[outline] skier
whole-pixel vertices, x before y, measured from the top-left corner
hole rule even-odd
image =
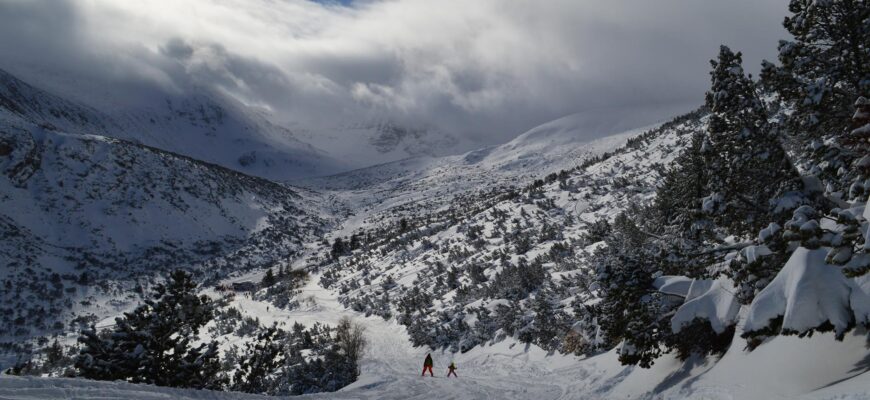
[[[422,376],[425,376],[425,372],[428,370],[430,372],[430,376],[434,377],[433,369],[433,360],[431,356],[431,352],[426,357],[424,363]]]
[[[447,377],[450,377],[451,374],[455,377],[459,378],[455,371],[457,369],[454,362],[451,361],[451,362],[448,367],[448,372]]]

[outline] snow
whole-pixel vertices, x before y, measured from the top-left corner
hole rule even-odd
[[[576,159],[578,147],[583,150],[584,145],[595,142],[601,138],[610,141],[620,142],[660,125],[656,124],[622,131],[602,128],[589,128],[589,115],[585,113],[576,113],[541,125],[531,129],[505,144],[484,152],[480,150],[469,153],[464,158],[470,163],[484,163],[503,169],[512,169],[519,165],[525,167],[528,163],[544,159]]]
[[[28,68],[15,68],[15,73],[27,83],[0,68],[0,98],[8,99],[32,121],[49,124],[67,132],[83,135],[94,134],[127,140],[181,154],[253,175],[281,181],[293,178],[328,174],[349,169],[349,165],[320,149],[300,140],[287,128],[273,123],[251,108],[224,94],[199,87],[190,87],[185,94],[150,86],[131,88],[115,85],[109,91],[89,80],[71,76],[56,76],[44,71]]]
[[[826,322],[830,322],[838,333],[843,332],[852,325],[855,320],[866,321],[870,318],[870,293],[867,286],[858,283],[864,282],[844,276],[840,267],[827,264],[825,260],[829,248],[810,249],[799,247],[791,256],[788,261],[772,282],[759,293],[750,308],[745,327],[745,331],[757,331],[767,326],[772,319],[783,316],[782,329],[802,333],[819,326]]]
[[[685,298],[689,292],[689,290],[694,280],[683,276],[660,276],[654,280],[653,285],[657,290],[663,293],[679,296]]]
[[[672,330],[676,333],[680,331],[682,327],[697,318],[707,319],[715,332],[721,334],[730,326],[734,325],[737,321],[737,317],[740,307],[734,295],[735,289],[729,278],[722,277],[716,280],[693,280],[686,297],[686,302],[676,312],[671,321]]]
[[[761,258],[774,254],[767,246],[761,245],[757,246],[751,245],[741,249],[740,253],[749,265],[750,264],[754,263]],[[770,232],[770,227],[762,230],[759,235],[760,241],[765,241],[771,236]],[[771,226],[776,225],[777,229],[775,231],[779,231],[778,225],[772,222]]]
[[[714,331],[720,334],[737,322],[737,318],[740,307],[734,295],[735,289],[730,279],[723,277],[715,280],[693,279],[681,276],[660,276],[654,280],[653,285],[659,292],[685,298],[685,303],[678,308],[671,320],[671,325],[673,332],[678,333],[687,324],[698,318],[708,319]]]
[[[870,399],[870,377],[866,346],[868,338],[866,332],[849,334],[841,343],[830,334],[801,339],[794,337],[776,337],[750,353],[745,350],[746,342],[738,337],[722,359],[690,359],[683,363],[670,356],[663,357],[650,369],[620,366],[615,351],[587,358],[549,354],[534,346],[525,346],[509,339],[462,354],[433,351],[436,378],[420,377],[422,361],[429,349],[411,347],[404,327],[377,317],[365,317],[342,308],[332,292],[318,287],[316,276],[302,290],[313,299],[304,307],[290,312],[266,308],[267,304],[240,297],[235,300],[237,307],[267,323],[274,321],[290,324],[295,321],[308,325],[318,322],[333,323],[346,314],[365,326],[370,345],[362,364],[362,375],[358,381],[335,393],[324,393],[299,397],[307,399],[559,399],[814,399]],[[105,382],[58,378],[16,377],[3,375],[0,379],[0,398],[9,400],[71,398],[83,400],[110,399],[140,400],[175,399],[268,399],[266,396],[166,388],[117,382]],[[453,360],[457,365],[459,378],[446,378],[446,367]]]

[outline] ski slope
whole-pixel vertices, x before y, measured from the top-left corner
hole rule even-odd
[[[436,377],[420,377],[422,361],[428,350],[411,346],[403,326],[377,317],[364,317],[341,307],[333,293],[319,287],[314,276],[302,290],[302,307],[292,311],[276,310],[267,304],[242,297],[237,298],[234,305],[265,323],[275,322],[291,324],[294,320],[307,325],[317,322],[333,324],[346,314],[364,325],[370,343],[359,380],[338,392],[303,396],[312,399],[702,399],[780,399],[847,400],[870,399],[870,357],[866,356],[867,332],[851,334],[842,342],[836,342],[831,335],[817,335],[811,338],[778,337],[749,353],[742,350],[746,343],[736,339],[731,350],[720,360],[689,360],[684,363],[665,356],[649,370],[620,366],[613,351],[585,359],[570,356],[549,355],[540,349],[507,340],[462,354],[452,354],[440,351],[433,352]],[[0,381],[0,399],[119,399],[132,400],[175,399],[262,399],[268,396],[165,388],[116,382],[102,382],[73,379],[1,376]],[[446,366],[455,360],[460,378],[446,378]]]

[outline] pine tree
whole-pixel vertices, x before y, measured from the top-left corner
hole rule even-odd
[[[276,282],[276,278],[273,272],[272,268],[268,268],[261,281],[261,286],[267,288],[275,284]]]
[[[605,239],[606,245],[595,256],[596,272],[602,298],[598,305],[598,323],[601,328],[605,346],[609,348],[622,342],[623,346],[619,358],[624,364],[637,364],[648,368],[662,352],[660,344],[669,332],[662,321],[661,314],[664,310],[659,307],[661,296],[653,288],[653,275],[656,271],[655,265],[651,262],[649,242],[653,237],[646,233],[635,222],[643,212],[638,210],[621,213],[615,218],[610,235]]]
[[[859,96],[870,97],[870,54],[867,47],[870,42],[870,3],[863,0],[791,0],[789,6],[790,16],[786,17],[783,24],[795,40],[784,40],[779,43],[779,67],[765,60],[761,76],[765,85],[774,91],[795,110],[787,119],[787,125],[793,133],[816,138],[843,131],[847,126],[854,110],[853,103]]]
[[[64,349],[56,338],[53,343],[48,347],[44,349],[45,357],[45,367],[50,368],[54,368],[61,365],[61,363],[67,358],[64,354]]]
[[[196,295],[196,285],[189,274],[178,269],[170,274],[168,281],[155,287],[153,297],[145,300],[144,304],[116,319],[116,326],[107,339],[99,336],[94,329],[84,331],[79,341],[84,345],[75,363],[80,375],[88,379],[107,380],[125,380],[136,383],[146,383],[163,386],[204,388],[218,386],[223,383],[217,376],[219,366],[215,343],[192,346],[191,342],[196,339],[199,329],[213,318],[212,300],[205,296]]]
[[[716,225],[711,216],[702,211],[702,201],[710,192],[710,175],[706,165],[707,159],[703,151],[706,138],[704,134],[693,134],[689,144],[674,161],[671,167],[665,171],[662,184],[657,189],[656,198],[647,216],[650,221],[646,223],[655,226],[660,235],[669,240],[659,240],[654,244],[660,247],[659,254],[654,259],[662,273],[700,278],[708,277],[709,257],[701,257],[705,250],[720,243]]]
[[[706,147],[703,151],[706,155],[709,179],[708,189],[710,194],[701,208],[711,216],[718,226],[727,228],[730,233],[743,236],[754,235],[771,221],[775,210],[771,202],[787,188],[794,187],[796,174],[775,134],[767,122],[767,111],[757,93],[755,83],[743,73],[741,52],[734,53],[726,46],[721,46],[717,60],[711,61],[711,89],[706,95],[706,106],[711,110]]]
[[[334,241],[331,250],[330,254],[333,259],[337,259],[341,256],[345,255],[347,252],[347,250],[343,240],[339,236]]]
[[[555,351],[560,345],[559,341],[568,330],[567,317],[564,312],[555,309],[547,293],[541,290],[532,302],[532,310],[535,314],[533,332],[534,338],[534,342],[544,349],[551,351]]]
[[[257,339],[247,344],[245,354],[242,358],[233,380],[233,390],[251,393],[264,393],[275,394],[278,386],[275,373],[283,364],[285,351],[284,339],[286,334],[274,325],[257,334]]]
[[[692,135],[689,145],[679,154],[662,178],[662,183],[657,190],[654,205],[655,216],[670,234],[681,235],[689,238],[700,239],[709,231],[709,218],[701,212],[701,200],[709,194],[708,189],[709,178],[702,149],[704,135],[696,133]]]

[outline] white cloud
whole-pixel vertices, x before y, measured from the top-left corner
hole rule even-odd
[[[0,68],[12,63],[54,68],[110,83],[137,81],[157,82],[166,90],[185,90],[190,84],[213,85],[248,103],[270,108],[278,119],[316,124],[319,120],[354,119],[375,114],[439,126],[486,143],[501,142],[541,122],[576,111],[601,110],[601,119],[635,119],[632,109],[658,107],[672,111],[700,103],[707,84],[708,60],[723,42],[745,52],[749,70],[755,70],[762,57],[773,58],[777,39],[786,34],[778,25],[786,11],[786,0],[665,0],[651,1],[549,0],[545,1],[443,0],[358,1],[352,8],[300,0],[176,0],[128,1],[106,0],[0,0]]]

